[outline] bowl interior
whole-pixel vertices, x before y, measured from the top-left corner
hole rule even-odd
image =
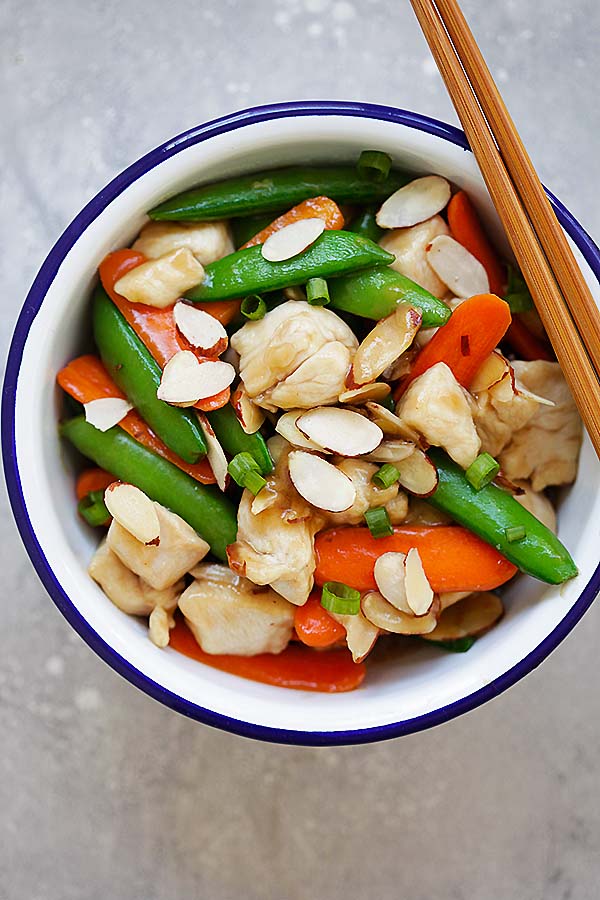
[[[187,146],[139,176],[104,208],[82,233],[61,264],[29,332],[24,349],[16,393],[15,422],[16,454],[25,505],[36,539],[63,593],[55,599],[72,620],[80,615],[97,636],[92,641],[107,660],[158,694],[157,685],[170,693],[162,698],[177,706],[177,697],[200,708],[186,710],[203,718],[202,709],[251,725],[309,733],[355,732],[410,720],[445,709],[502,677],[538,647],[566,617],[592,578],[597,565],[599,516],[598,465],[588,440],[584,443],[578,481],[562,498],[560,506],[560,535],[580,567],[579,577],[561,587],[548,587],[523,577],[506,591],[507,616],[466,655],[447,655],[402,641],[395,650],[373,660],[362,689],[348,695],[326,695],[276,689],[219,672],[169,650],[158,650],[149,642],[144,625],[116,609],[86,574],[86,566],[99,537],[77,519],[73,499],[73,457],[58,440],[56,426],[59,404],[54,378],[58,369],[84,348],[88,333],[88,302],[98,263],[109,250],[128,244],[143,223],[145,210],[187,186],[266,167],[305,162],[353,161],[364,147],[375,147],[391,154],[396,165],[418,173],[438,172],[470,193],[500,245],[506,244],[472,155],[442,138],[396,122],[331,115],[310,116],[256,122]],[[599,289],[586,263],[582,263],[593,290]]]

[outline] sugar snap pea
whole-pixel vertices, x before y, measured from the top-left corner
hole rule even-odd
[[[250,453],[260,468],[260,472],[264,475],[270,473],[274,467],[264,437],[258,432],[248,435],[243,429],[237,417],[233,408],[229,403],[222,407],[206,414],[218,440],[225,451],[232,456],[242,452]]]
[[[384,232],[377,224],[376,219],[377,207],[368,207],[361,211],[350,223],[347,230],[367,238],[375,242],[377,242]]]

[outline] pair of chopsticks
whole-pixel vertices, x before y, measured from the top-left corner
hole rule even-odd
[[[456,0],[411,0],[412,6],[455,107],[507,236],[598,456],[600,457],[600,314],[574,256],[478,46]]]

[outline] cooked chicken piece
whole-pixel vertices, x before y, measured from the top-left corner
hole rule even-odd
[[[194,636],[204,652],[211,654],[231,654],[241,656],[252,656],[263,653],[280,653],[287,645],[292,635],[294,618],[294,607],[268,587],[258,587],[247,579],[235,574],[225,566],[216,564],[203,564],[195,567],[193,573],[195,580],[183,593],[179,600],[179,606]]]
[[[143,544],[117,522],[113,520],[109,529],[107,539],[108,546],[124,565],[154,588],[160,591],[173,585],[208,553],[210,548],[207,542],[202,539],[190,525],[177,515],[155,502],[154,507],[158,516],[160,528],[160,545]]]
[[[370,479],[378,470],[380,466],[358,459],[347,459],[339,458],[334,461],[338,468],[351,480],[356,491],[356,496],[354,502],[350,508],[342,512],[334,513],[330,512],[326,513],[328,521],[333,525],[351,525],[364,524],[364,514],[370,508],[391,505],[398,496],[399,487],[398,482],[385,489],[377,488]]]
[[[407,516],[409,508],[408,497],[403,491],[399,491],[396,497],[385,504],[386,511],[387,511],[392,525],[397,525],[403,523]]]
[[[544,493],[534,491],[529,483],[525,481],[516,481],[517,486],[523,489],[525,493],[515,495],[515,499],[553,532],[557,533],[557,526],[556,513],[552,504]]]
[[[436,236],[449,234],[449,230],[444,220],[437,214],[429,219],[411,227],[395,229],[384,235],[380,241],[380,246],[389,252],[394,254],[396,259],[391,267],[417,283],[437,297],[444,297],[448,289],[431,267],[427,260],[426,248]]]
[[[452,522],[452,518],[442,511],[437,509],[428,503],[423,499],[417,497],[411,496],[405,520],[406,524],[428,525],[449,524]]]
[[[260,406],[275,412],[279,408],[305,408],[334,403],[345,388],[345,379],[358,343],[353,333],[343,320],[330,310],[312,306],[304,301],[288,301],[267,313],[262,320],[249,322],[231,337],[231,345],[240,355],[240,375],[250,398]]]
[[[456,463],[466,469],[475,460],[480,448],[480,441],[474,425],[467,392],[459,385],[449,367],[444,363],[437,363],[415,379],[410,385],[400,400],[396,410],[399,417],[404,423],[418,432],[432,445],[443,447]]]
[[[512,386],[512,378],[510,373],[501,380],[487,389],[477,393],[472,407],[474,423],[481,441],[481,450],[497,457],[510,440],[514,432],[524,427],[536,413],[539,404],[533,399],[515,392]]]
[[[576,478],[579,452],[582,439],[582,424],[567,384],[557,363],[543,361],[521,362],[513,363],[517,380],[525,389],[554,402],[554,406],[538,404],[534,414],[525,426],[513,434],[510,441],[498,457],[505,475],[510,479],[529,479],[534,491],[540,491],[550,485],[570,484]]]
[[[313,586],[313,575],[315,566],[314,535],[323,525],[326,519],[298,495],[289,478],[287,458],[292,448],[288,446],[281,454],[274,471],[267,480],[267,484],[255,499],[248,489],[244,491],[238,511],[238,526],[237,541],[228,547],[229,563],[233,571],[260,585],[269,585],[294,605],[304,605]],[[266,501],[261,496],[266,493]]]
[[[195,258],[188,248],[183,247],[167,253],[155,259],[151,259],[128,271],[115,284],[115,291],[131,302],[142,303],[158,308],[164,308],[171,305],[188,290],[201,282],[204,277],[204,268]]]
[[[182,247],[188,248],[199,263],[205,266],[233,252],[234,248],[228,223],[224,221],[194,222],[163,222],[153,221],[144,226],[132,248],[142,253],[149,259],[157,258]]]
[[[156,590],[125,566],[109,547],[107,541],[103,540],[96,552],[88,568],[89,574],[100,586],[109,599],[120,609],[127,614],[139,616],[150,616],[157,607],[165,611],[168,628],[173,627],[174,623],[171,615],[177,604],[178,597],[184,586],[184,582],[180,581],[162,590]],[[151,639],[159,646],[165,646],[168,642],[168,632],[165,641],[164,616],[159,616],[153,623],[150,633]]]

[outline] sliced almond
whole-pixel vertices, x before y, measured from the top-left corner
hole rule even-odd
[[[373,382],[403,353],[410,347],[421,325],[422,315],[420,310],[405,304],[400,304],[392,314],[379,321],[360,344],[355,354],[348,382],[350,388]]]
[[[439,597],[442,611],[448,607],[453,605],[469,596],[473,592],[469,591],[457,591],[453,592],[443,592],[439,594]]]
[[[413,452],[403,460],[398,460],[394,462],[400,474],[399,482],[403,488],[410,493],[420,497],[427,497],[434,492],[438,484],[438,474],[435,466],[422,450],[415,448]]]
[[[216,437],[215,433],[206,416],[198,412],[197,417],[207,445],[207,457],[216,480],[217,484],[221,491],[225,491],[229,483],[228,466],[228,462],[226,456],[220,443]]]
[[[167,363],[163,371],[160,385],[157,391],[157,397],[162,400],[176,405],[193,406],[198,400],[210,397],[224,390],[231,384],[236,375],[234,367],[228,363],[210,360],[199,361],[193,352],[183,350],[175,354]]]
[[[440,641],[456,640],[467,637],[474,637],[481,634],[490,628],[502,617],[504,610],[501,599],[495,594],[488,592],[478,592],[471,594],[466,598],[443,610],[439,618],[438,623],[434,630],[428,633],[428,639]]]
[[[379,629],[366,619],[360,610],[356,615],[344,615],[329,613],[329,615],[342,625],[346,631],[346,642],[355,663],[359,663],[363,661],[373,648],[379,635]]]
[[[468,298],[475,295],[489,292],[489,280],[485,269],[479,261],[461,244],[449,235],[440,235],[433,239],[426,249],[427,261],[437,275],[457,297]]]
[[[294,446],[319,452],[326,452],[316,443],[307,439],[297,427],[296,423],[298,418],[306,412],[300,408],[284,413],[277,421],[275,428],[276,432],[287,441]]]
[[[115,482],[106,488],[104,498],[106,506],[112,517],[127,531],[143,544],[159,544],[160,528],[159,519],[153,501],[138,488],[131,484],[122,482]]]
[[[428,219],[442,211],[450,201],[451,191],[448,181],[437,174],[416,179],[398,190],[387,199],[380,208],[376,216],[377,224],[382,228],[388,229],[413,226]]]
[[[119,398],[100,398],[84,404],[85,421],[100,431],[104,432],[116,425],[122,420],[133,407],[125,399]]]
[[[188,290],[200,283],[204,277],[204,269],[188,248],[183,247],[172,251],[156,259],[152,259],[130,270],[115,283],[114,291],[134,303],[142,303],[159,308],[170,306]]]
[[[363,614],[371,623],[386,632],[408,635],[423,635],[432,632],[436,626],[439,612],[439,601],[436,596],[430,610],[425,616],[409,615],[396,608],[385,599],[379,592],[371,591],[363,596],[361,603]]]
[[[382,463],[391,463],[396,464],[410,456],[415,451],[415,444],[411,442],[402,440],[387,440],[382,442],[376,450],[368,454],[364,455],[364,459],[368,461]]]
[[[386,408],[375,402],[366,402],[366,408],[370,419],[378,425],[386,435],[390,435],[403,438],[408,441],[416,442],[420,439],[418,433],[403,422],[401,418]]]
[[[270,262],[278,262],[292,258],[304,251],[325,231],[326,223],[321,218],[311,218],[297,221],[275,232],[267,238],[261,248],[262,256]]]
[[[381,594],[392,606],[410,616],[414,615],[414,611],[408,603],[405,585],[405,563],[406,557],[403,552],[385,552],[377,558],[374,567],[374,578],[378,589]]]
[[[523,398],[530,399],[544,406],[552,407],[556,406],[555,402],[547,398],[545,398],[533,393],[521,385],[515,377],[514,386],[515,393]]]
[[[192,346],[199,348],[212,355],[217,356],[224,352],[228,344],[228,335],[223,325],[212,315],[187,303],[180,301],[175,304],[173,311],[174,318],[177,328]]]
[[[419,617],[427,614],[433,603],[434,594],[424,570],[418,548],[411,548],[408,552],[405,562],[405,588],[408,605],[414,614]]]
[[[302,414],[296,421],[296,426],[308,439],[334,453],[349,457],[358,456],[373,451],[381,442],[383,434],[379,427],[359,413],[351,410],[334,407],[319,407]]]
[[[497,351],[493,351],[482,364],[476,373],[469,386],[470,393],[477,393],[481,391],[487,390],[502,379],[509,371],[509,363],[501,353]]]
[[[242,384],[241,383],[231,397],[231,404],[243,429],[246,434],[253,434],[257,432],[265,421],[265,412],[253,402]]]
[[[391,390],[390,385],[383,382],[374,382],[370,384],[365,384],[358,388],[346,391],[339,395],[338,402],[354,405],[359,405],[371,401],[380,401],[386,398],[390,394]]]
[[[293,450],[288,457],[289,475],[294,486],[300,495],[315,507],[332,512],[341,512],[350,508],[356,497],[356,490],[351,479],[346,476],[341,470],[320,457],[302,450]]]

